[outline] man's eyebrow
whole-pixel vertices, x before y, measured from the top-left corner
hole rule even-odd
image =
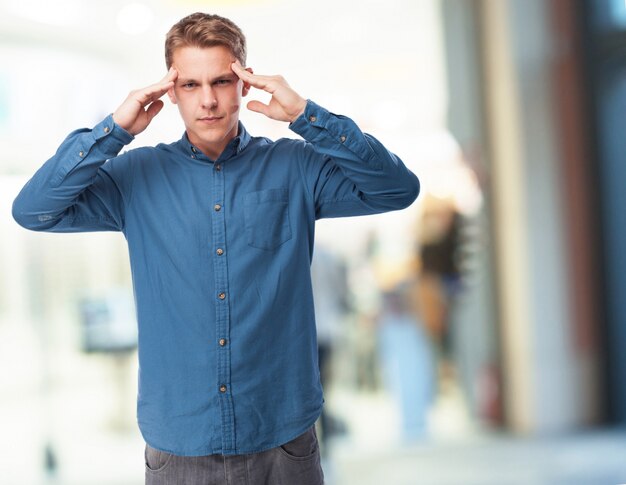
[[[217,76],[210,78],[209,82],[212,83],[219,80],[223,80],[227,79],[232,80],[237,79],[236,73],[230,72],[226,72]],[[199,83],[198,79],[186,77],[179,77],[177,78],[177,82],[183,84],[190,82]]]
[[[219,80],[230,79],[230,80],[234,79],[238,79],[237,75],[234,72],[230,71],[231,72],[226,72],[211,79],[211,83],[212,82]]]
[[[178,77],[177,80],[178,83],[183,83],[194,82],[198,83],[197,82],[195,79],[191,78],[186,78]]]

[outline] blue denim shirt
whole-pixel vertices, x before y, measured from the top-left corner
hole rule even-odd
[[[316,218],[371,214],[405,208],[417,198],[419,182],[400,160],[346,117],[334,115],[309,100],[304,113],[289,126],[305,140],[281,139],[277,141],[250,136],[240,122],[238,134],[215,161],[209,159],[184,136],[175,143],[135,149],[117,155],[133,138],[109,117],[92,129],[74,131],[20,192],[13,205],[13,217],[27,229],[56,232],[122,231],[128,243],[139,327],[139,363],[138,422],[145,441],[154,448],[179,455],[240,454],[263,451],[288,442],[313,425],[321,411],[323,399],[319,376],[310,268]]]

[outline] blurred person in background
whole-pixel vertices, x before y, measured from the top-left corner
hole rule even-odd
[[[401,419],[401,439],[406,445],[426,437],[428,412],[433,401],[434,392],[433,362],[429,339],[425,334],[423,323],[419,321],[411,310],[410,299],[410,286],[405,282],[397,284],[392,288],[383,292],[381,312],[378,323],[378,338],[384,382],[398,406]]]
[[[158,83],[132,91],[122,105],[93,128],[74,131],[20,192],[13,205],[13,218],[26,229],[51,232],[122,231],[128,243],[139,326],[139,364],[138,423],[146,444],[146,484],[322,484],[323,476],[314,424],[322,411],[322,401],[310,272],[316,218],[373,214],[405,208],[417,198],[419,182],[400,160],[373,137],[363,133],[350,118],[333,114],[294,91],[281,76],[257,76],[246,64],[246,37],[230,19],[198,12],[182,19],[167,33],[165,54],[168,73]],[[180,141],[121,152],[161,111],[165,93],[178,108],[186,129]],[[305,140],[271,140],[250,135],[239,120],[241,99],[254,87],[272,95],[267,104],[251,100],[247,108],[288,125]]]
[[[370,231],[365,234],[363,246],[353,256],[353,261],[350,268],[350,279],[351,299],[356,323],[350,344],[354,347],[356,374],[355,379],[356,387],[363,391],[377,391],[380,385],[380,363],[378,357],[376,328],[381,306],[381,282],[377,270],[380,248],[379,238],[375,231]]]
[[[452,321],[450,317],[455,299],[461,288],[461,274],[459,265],[460,232],[462,220],[453,200],[429,195],[424,198],[420,226],[418,274],[415,289],[415,312],[423,321],[437,351],[442,377],[449,378],[453,371],[451,354],[452,348],[451,330]]]
[[[349,311],[347,269],[343,260],[323,245],[316,243],[311,268],[316,323],[317,327],[318,355],[321,382],[323,390],[329,389],[332,375],[333,356],[338,343],[342,338],[342,332],[345,318]],[[330,436],[341,434],[345,431],[345,425],[340,419],[330,414],[326,406],[325,406],[320,417],[321,440],[323,445],[322,451],[327,453]]]

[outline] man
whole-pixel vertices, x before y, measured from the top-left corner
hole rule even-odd
[[[332,114],[296,93],[281,76],[257,76],[246,65],[245,36],[233,22],[219,16],[195,13],[175,24],[166,36],[167,75],[156,84],[132,92],[119,108],[95,127],[72,132],[51,159],[28,182],[14,202],[13,216],[22,226],[33,230],[59,232],[120,230],[128,241],[139,328],[139,365],[138,422],[146,443],[146,483],[190,485],[212,483],[309,485],[324,483],[314,426],[323,402],[319,377],[310,271],[315,219],[370,214],[404,208],[413,202],[420,188],[416,177],[373,137],[363,134],[350,119]],[[147,127],[163,106],[163,94],[179,107],[186,133],[175,143],[135,149],[118,155],[122,148]],[[269,104],[251,100],[247,107],[288,125],[305,140],[271,140],[251,136],[239,121],[240,102],[253,86],[272,94]]]

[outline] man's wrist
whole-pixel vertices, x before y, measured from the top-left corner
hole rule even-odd
[[[134,140],[135,136],[120,125],[116,122],[112,113],[103,121],[103,123],[105,130],[105,134],[110,136],[114,139],[125,146]]]
[[[291,123],[292,123],[304,114],[306,107],[307,103],[307,99],[302,98],[300,103],[300,107],[294,116],[291,117],[290,122]]]

